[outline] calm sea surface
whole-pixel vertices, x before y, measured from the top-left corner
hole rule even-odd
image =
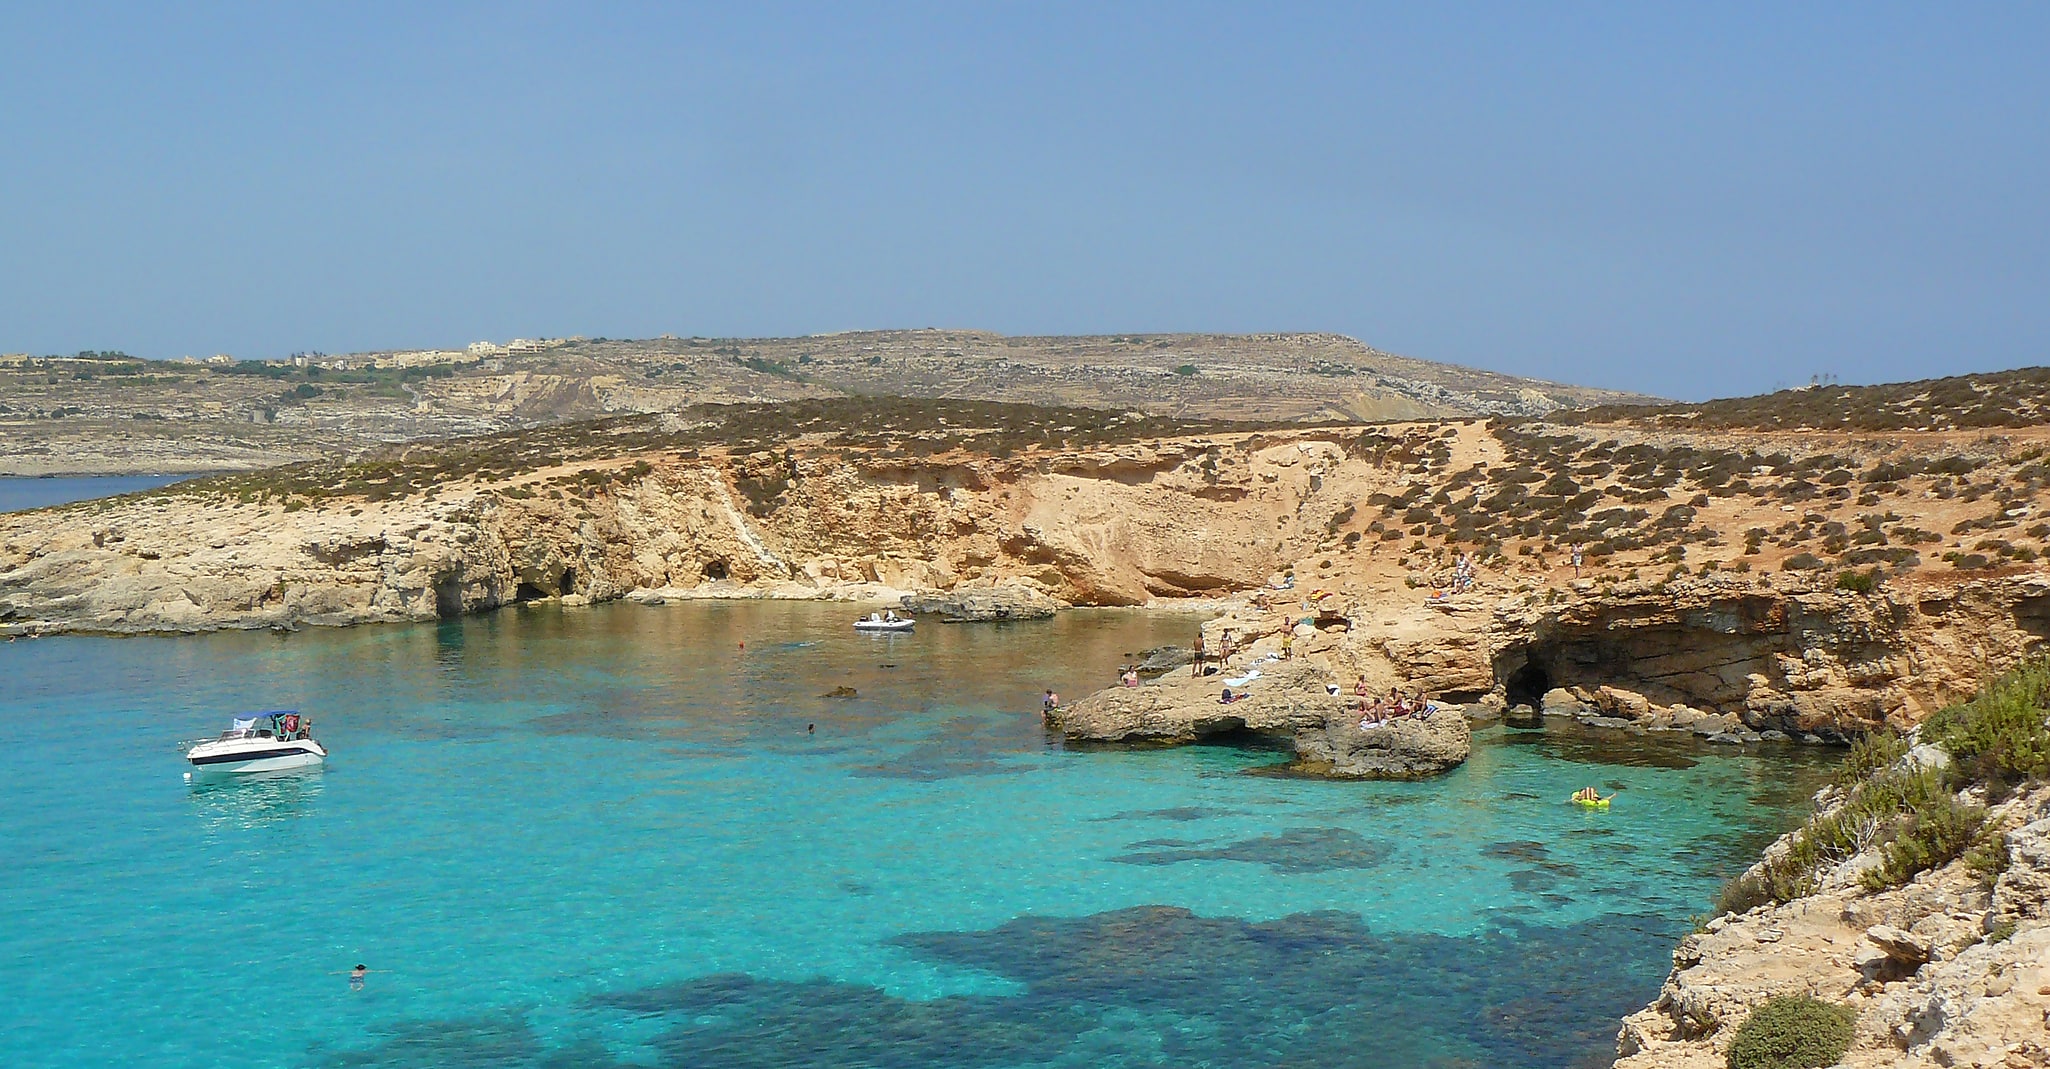
[[[196,477],[190,474],[176,475],[102,476],[37,478],[0,478],[0,513],[38,508],[152,489]]]
[[[1605,1062],[1618,1018],[1656,995],[1674,941],[1762,840],[1787,824],[1816,781],[1818,754],[1640,743],[1568,730],[1484,729],[1466,767],[1429,783],[1324,783],[1257,774],[1279,754],[1227,748],[1071,751],[1044,735],[1036,705],[1045,686],[1073,695],[1109,678],[1125,653],[1189,637],[1189,620],[1100,610],[1007,627],[923,625],[915,636],[856,636],[849,609],[820,604],[517,609],[446,624],[172,638],[58,638],[0,643],[0,1064],[43,1066],[1298,1066],[1579,1066]],[[217,733],[236,709],[303,708],[335,756],[325,769],[217,787],[183,783],[179,741]],[[1587,783],[1624,791],[1611,811],[1583,812],[1563,800]],[[357,961],[372,969],[360,992],[343,975]]]

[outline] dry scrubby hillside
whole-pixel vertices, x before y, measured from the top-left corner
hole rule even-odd
[[[1594,424],[1621,422],[1662,428],[1896,431],[1933,431],[2031,426],[2043,423],[2050,414],[2050,368],[2036,367],[1873,386],[1815,386],[1755,396],[1678,405],[1600,405],[1560,415],[1561,421]]]
[[[302,367],[248,362],[213,365],[142,361],[111,353],[65,358],[0,358],[0,474],[241,469],[354,452],[393,442],[493,432],[622,414],[673,411],[695,405],[860,396],[971,399],[1142,412],[1187,418],[1260,420],[1381,419],[1492,413],[1526,414],[1633,397],[1393,356],[1335,334],[1007,337],[987,332],[923,330],[863,332],[785,339],[660,338],[647,340],[565,339],[510,351],[381,353],[308,357]]]

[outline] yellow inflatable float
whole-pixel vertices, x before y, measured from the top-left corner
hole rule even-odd
[[[1594,788],[1584,788],[1572,795],[1569,801],[1584,808],[1595,809],[1605,809],[1609,808],[1613,794],[1608,797],[1601,797]]]

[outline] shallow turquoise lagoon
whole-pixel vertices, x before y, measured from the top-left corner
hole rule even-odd
[[[1228,747],[1068,750],[1040,727],[1039,692],[1084,693],[1132,651],[1189,638],[1192,620],[1103,610],[998,627],[924,625],[916,636],[856,636],[844,606],[704,603],[677,607],[528,608],[434,626],[139,639],[60,638],[0,644],[0,1063],[60,1066],[1574,1066],[1604,1062],[1618,1017],[1655,996],[1675,941],[1725,877],[1797,814],[1824,755],[1641,742],[1566,729],[1485,729],[1467,766],[1427,784],[1335,784],[1261,774],[1280,754]],[[327,769],[217,787],[183,783],[179,742],[217,732],[235,709],[301,707],[335,755]],[[1624,791],[1611,811],[1586,813],[1563,800],[1587,783]],[[342,974],[360,960],[372,969],[361,992]]]

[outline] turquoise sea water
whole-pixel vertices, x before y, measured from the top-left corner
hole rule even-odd
[[[1576,732],[1485,728],[1466,767],[1430,783],[1327,783],[1260,774],[1279,754],[1226,747],[1068,750],[1041,729],[1037,695],[1109,681],[1124,653],[1188,637],[1190,620],[1099,610],[998,627],[924,625],[915,636],[856,636],[844,606],[705,604],[521,609],[437,625],[147,639],[56,638],[0,644],[0,1063],[57,1066],[1572,1066],[1605,1063],[1618,1018],[1656,995],[1674,939],[1815,784],[1815,753],[1751,753]],[[231,710],[306,709],[334,757],[326,769],[216,787],[183,783],[179,741],[217,733]],[[1589,782],[1624,791],[1610,812],[1583,812],[1562,800]],[[373,970],[357,992],[342,973],[359,960]]]
[[[190,475],[133,475],[35,478],[0,478],[0,513],[31,509],[152,489],[194,477]]]

